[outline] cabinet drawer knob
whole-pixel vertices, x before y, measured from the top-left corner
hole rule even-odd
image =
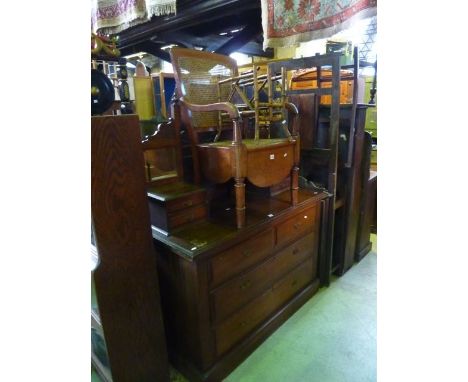
[[[298,249],[300,248],[294,248],[293,252],[291,253],[294,255],[298,254],[300,250]]]
[[[248,321],[242,321],[239,325],[240,327],[244,327],[248,325]]]
[[[300,228],[302,225],[302,223],[296,223],[295,222],[294,227],[296,230]]]
[[[252,281],[249,280],[245,281],[245,282],[241,284],[240,289],[243,290],[244,290],[250,287],[251,286],[251,282]]]
[[[245,250],[244,249],[242,253],[244,257],[249,257],[252,253],[252,251],[248,249]]]
[[[291,284],[291,286],[295,287],[293,286],[297,285],[298,281],[296,280],[294,280]]]
[[[183,206],[187,207],[192,206],[193,202],[192,200],[187,200],[189,201],[185,201],[183,204]]]

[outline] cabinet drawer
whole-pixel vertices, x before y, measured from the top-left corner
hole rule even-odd
[[[218,255],[211,261],[212,285],[217,285],[255,264],[270,254],[274,245],[274,231],[272,228],[258,234],[244,242],[243,243],[230,248]]]
[[[307,258],[316,253],[315,246],[315,233],[311,233],[279,252],[273,257],[254,269],[224,285],[212,293],[211,297],[213,305],[214,317],[214,322],[220,322],[234,312],[251,300],[263,292],[283,275],[292,269]],[[316,260],[316,255],[312,257]],[[315,279],[315,272],[313,276]]]
[[[247,335],[285,303],[293,297],[297,292],[305,287],[313,278],[314,260],[310,259],[300,265],[276,283],[262,295],[243,308],[225,322],[216,328],[216,343],[218,356],[224,353],[229,349]]]
[[[167,209],[169,213],[172,212],[177,211],[188,208],[205,203],[206,194],[205,191],[201,191],[171,200],[167,201]]]
[[[169,214],[168,221],[169,219],[169,227],[172,229],[181,225],[193,222],[200,219],[205,218],[207,214],[207,207],[203,204],[200,205],[174,212]]]
[[[281,245],[287,242],[293,241],[297,239],[302,236],[306,235],[307,233],[315,231],[316,219],[316,206],[310,208],[278,225],[277,228],[277,245]]]

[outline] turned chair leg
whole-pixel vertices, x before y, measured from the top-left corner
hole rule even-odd
[[[295,165],[291,171],[291,201],[292,205],[297,205],[298,201],[298,187],[299,189],[298,183],[299,169],[300,168]]]
[[[236,208],[236,212],[237,228],[239,229],[245,227],[245,187],[244,178],[235,178],[235,186]]]

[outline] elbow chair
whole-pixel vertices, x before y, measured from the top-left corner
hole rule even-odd
[[[245,178],[257,187],[269,187],[279,183],[291,175],[291,204],[297,204],[297,198],[300,148],[298,133],[294,123],[297,109],[294,105],[285,102],[283,106],[289,113],[288,121],[292,128],[292,135],[284,123],[281,126],[286,136],[282,138],[262,139],[256,131],[254,139],[243,139],[241,125],[248,119],[253,117],[256,111],[246,110],[228,101],[232,98],[233,87],[227,79],[238,76],[237,62],[230,57],[213,53],[182,48],[173,48],[170,53],[176,84],[176,105],[174,118],[179,119],[186,127],[190,137],[194,168],[195,183],[200,183],[202,174],[208,181],[219,184],[234,178],[236,217],[237,228],[245,227]],[[199,137],[206,131],[216,132],[213,142],[205,142]],[[226,131],[230,131],[227,139],[222,135]]]

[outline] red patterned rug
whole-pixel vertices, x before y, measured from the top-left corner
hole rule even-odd
[[[377,7],[377,0],[262,0],[262,20],[264,35],[264,48],[271,47],[289,46],[310,40],[329,37],[350,26],[355,20],[375,16]]]

